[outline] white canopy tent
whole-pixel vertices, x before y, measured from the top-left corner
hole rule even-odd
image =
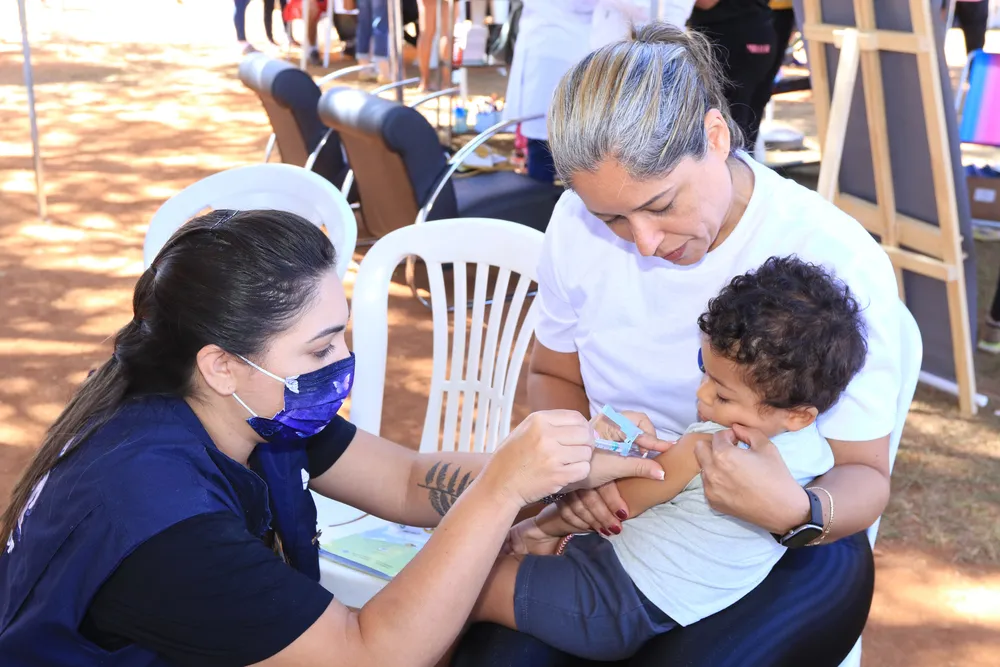
[[[33,73],[30,54],[30,44],[28,39],[25,0],[18,0],[18,8],[22,42],[24,78],[28,101],[28,106],[34,165],[36,180],[36,194],[39,217],[44,220],[47,215],[47,203],[44,188],[44,176],[39,141],[33,84]]]

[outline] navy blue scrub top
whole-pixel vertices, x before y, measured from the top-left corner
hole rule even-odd
[[[250,470],[219,451],[185,401],[170,397],[147,397],[129,400],[111,419],[61,461],[36,488],[16,535],[11,537],[0,558],[0,665],[93,665],[132,667],[170,664],[157,653],[134,644],[109,653],[82,636],[80,626],[96,593],[127,555],[149,539],[190,518],[226,511],[242,518],[250,535],[261,538],[271,528],[279,535],[286,561],[313,580],[319,579],[315,505],[305,482],[308,459],[305,447],[278,448],[265,444],[255,450]]]

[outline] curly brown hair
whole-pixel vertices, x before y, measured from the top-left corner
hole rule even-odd
[[[744,382],[761,397],[761,405],[782,409],[813,406],[822,414],[835,404],[852,379],[863,367],[867,354],[866,328],[861,307],[848,287],[823,268],[791,256],[770,258],[759,268],[734,278],[710,303],[697,322],[713,351],[744,369]]]

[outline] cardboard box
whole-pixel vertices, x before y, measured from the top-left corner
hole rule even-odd
[[[978,176],[969,176],[966,181],[969,194],[971,216],[975,219],[995,221],[1000,221],[1000,178],[989,178]]]

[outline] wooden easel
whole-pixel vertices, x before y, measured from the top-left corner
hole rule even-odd
[[[945,282],[960,408],[963,415],[974,415],[977,410],[974,366],[958,212],[931,5],[927,0],[909,0],[912,32],[876,29],[874,0],[853,0],[856,27],[823,23],[820,0],[804,0],[803,33],[807,43],[814,103],[822,152],[818,191],[879,238],[895,269],[901,298],[905,297],[902,277],[903,269]],[[939,227],[901,213],[897,209],[890,157],[880,51],[914,54],[916,58],[931,161]],[[840,191],[838,184],[851,105],[859,68],[862,76],[877,204]],[[831,97],[829,89],[826,44],[834,45],[841,50]]]

